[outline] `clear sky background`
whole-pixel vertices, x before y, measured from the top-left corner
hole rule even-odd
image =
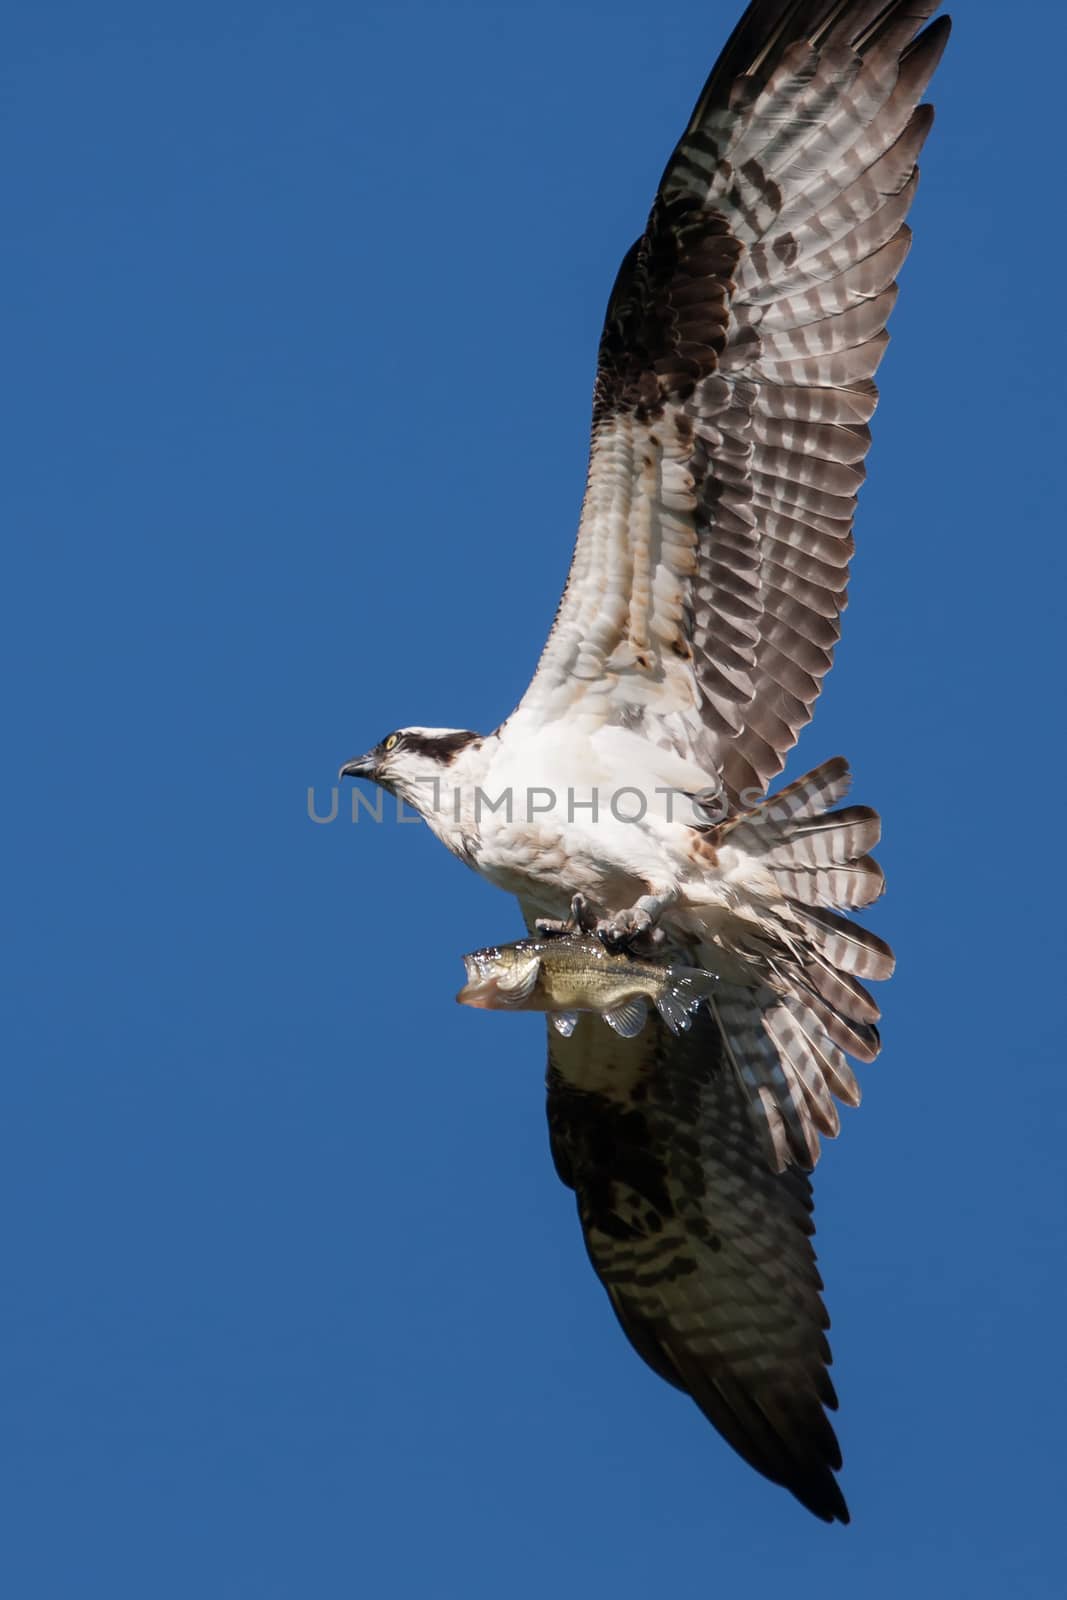
[[[11,1023],[0,1089],[2,1585],[16,1600],[259,1600],[724,1595],[1042,1597],[1062,1594],[1064,1292],[1063,749],[1062,69],[1067,23],[1060,5],[961,2],[942,71],[859,520],[854,592],[837,666],[788,771],[847,752],[861,799],[883,810],[890,893],[873,917],[901,958],[886,1000],[885,1049],[817,1173],[818,1239],[830,1307],[852,1528],[826,1528],[737,1460],[696,1412],[633,1356],[586,1261],[571,1198],[552,1173],[542,1112],[543,1021],[456,1008],[461,952],[520,931],[516,906],[455,863],[421,826],[309,822],[308,785],[325,808],[336,767],[400,723],[495,727],[527,682],[563,584],[583,481],[594,352],[610,281],[741,0],[431,6],[425,4],[101,3],[25,5],[5,19],[3,112],[6,615]]]

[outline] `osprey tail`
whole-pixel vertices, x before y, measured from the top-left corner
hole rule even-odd
[[[721,860],[736,849],[769,878],[773,889],[741,954],[752,957],[761,979],[753,985],[729,982],[721,984],[714,1001],[727,1052],[746,1089],[776,1166],[813,1166],[819,1155],[819,1133],[834,1137],[840,1128],[835,1098],[854,1107],[861,1093],[846,1055],[867,1063],[877,1056],[879,1008],[859,979],[883,980],[891,975],[895,959],[886,943],[839,912],[869,906],[884,890],[884,874],[869,853],[880,837],[880,819],[873,809],[857,806],[829,809],[845,796],[851,779],[846,761],[835,758],[766,800],[709,830]]]

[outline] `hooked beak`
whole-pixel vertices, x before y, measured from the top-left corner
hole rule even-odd
[[[374,779],[376,770],[376,760],[373,752],[369,752],[341,766],[338,775],[340,779],[347,778],[361,778]]]

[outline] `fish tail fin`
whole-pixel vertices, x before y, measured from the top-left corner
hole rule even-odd
[[[716,980],[713,974],[698,968],[674,968],[671,974],[671,981],[655,1002],[658,1012],[672,1032],[677,1035],[690,1029],[693,1016],[710,993]]]

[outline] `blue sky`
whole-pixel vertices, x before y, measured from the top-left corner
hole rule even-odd
[[[424,828],[308,821],[307,786],[325,797],[338,764],[402,722],[493,728],[533,669],[566,569],[584,472],[594,350],[610,281],[740,1],[562,5],[121,4],[24,6],[5,26],[6,527],[13,533],[3,629],[15,749],[7,790],[10,1023],[0,1111],[0,1208],[6,1220],[0,1341],[5,1591],[23,1600],[529,1596],[757,1593],[1046,1597],[1062,1593],[1064,1142],[1059,817],[1063,582],[1060,288],[1063,10],[964,1],[942,70],[860,515],[854,589],[838,663],[789,772],[847,752],[861,798],[883,810],[890,892],[873,919],[901,957],[886,1003],[885,1050],[817,1175],[819,1243],[831,1313],[852,1528],[827,1529],[750,1471],[629,1351],[586,1262],[571,1198],[552,1174],[542,1117],[542,1021],[458,1009],[461,952],[519,931],[515,906],[450,859]]]

